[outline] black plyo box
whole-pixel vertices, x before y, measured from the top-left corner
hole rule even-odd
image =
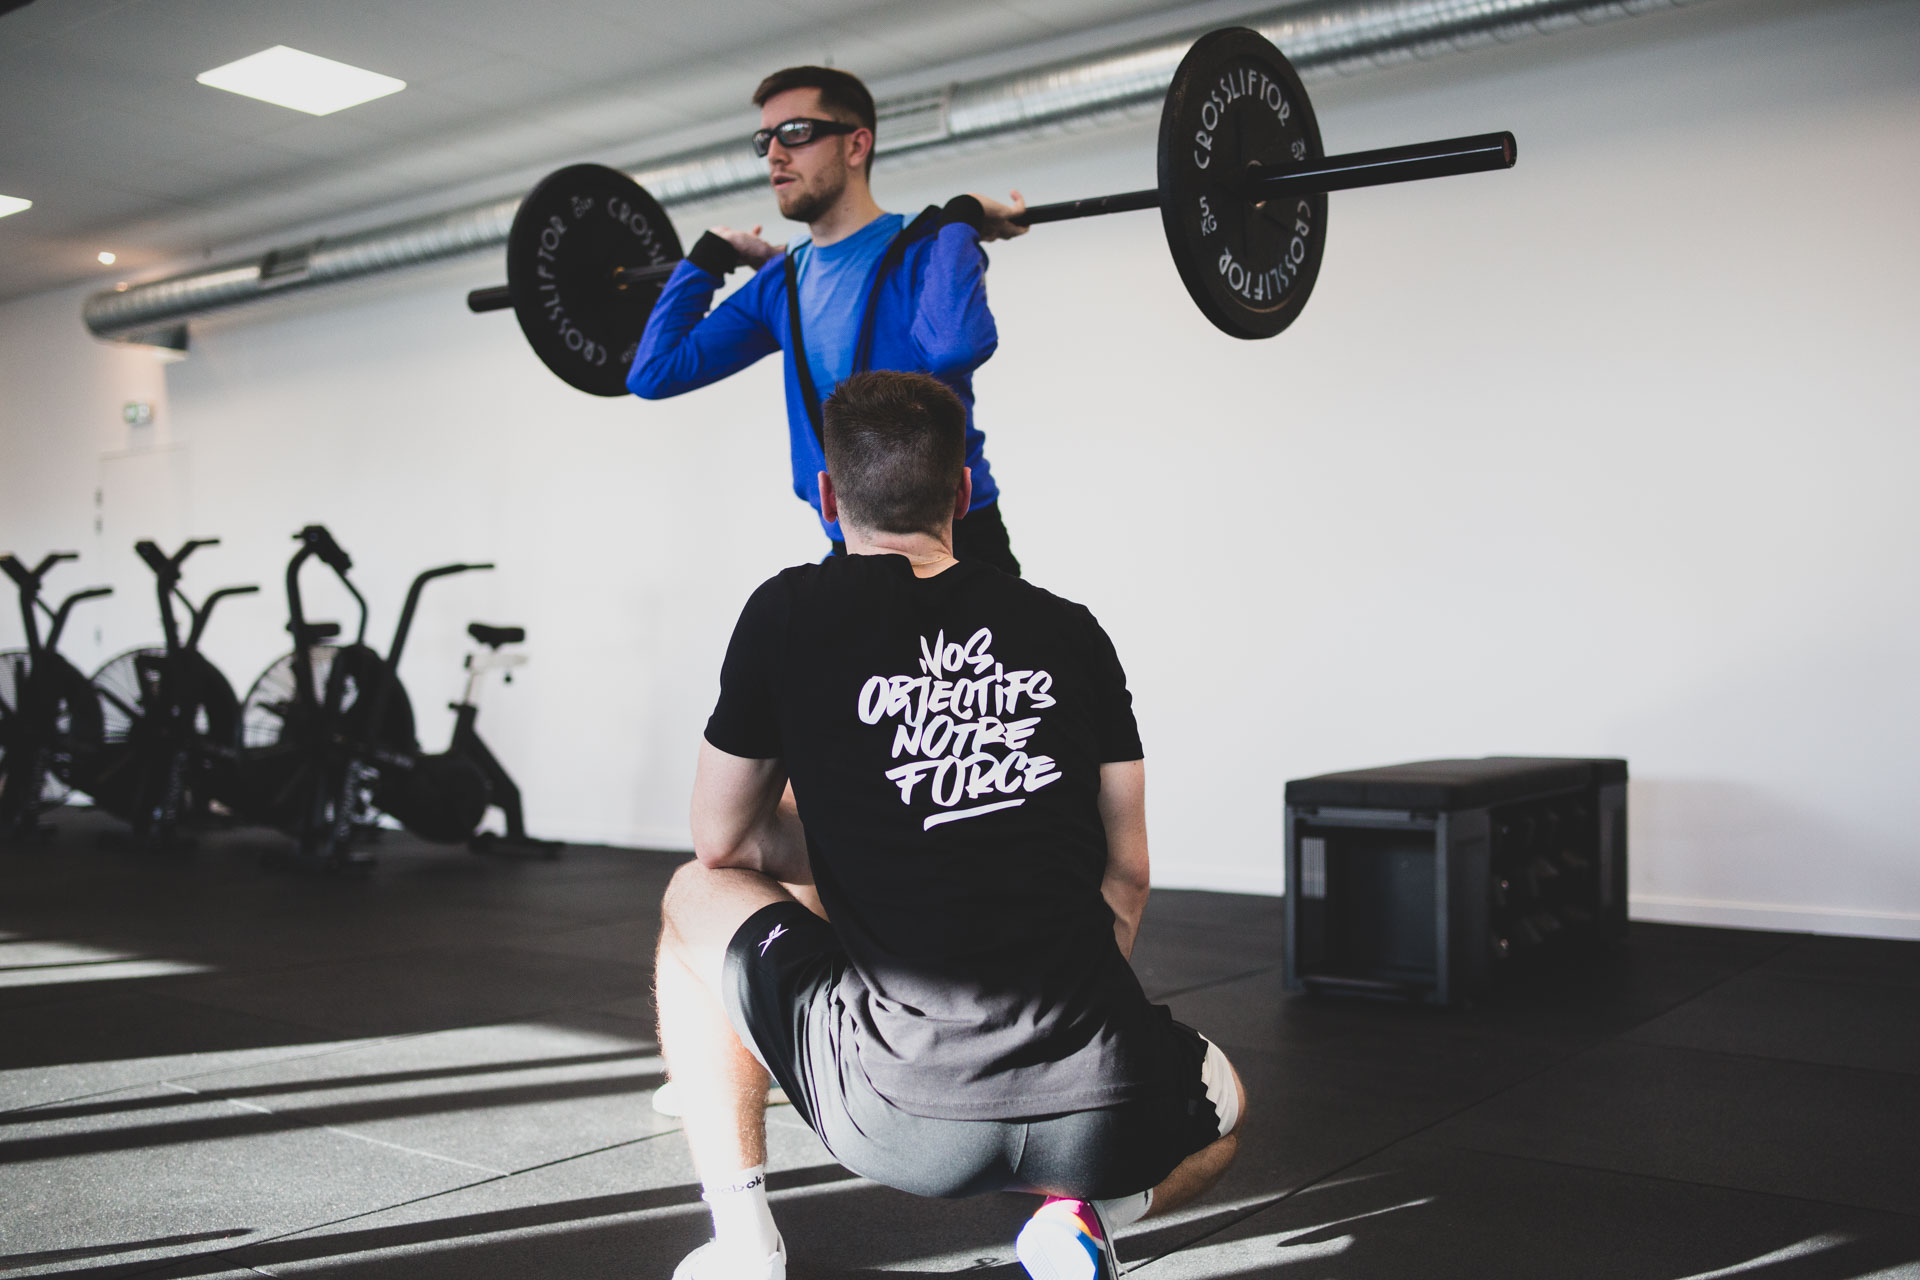
[[[1284,976],[1290,988],[1410,998],[1440,1005],[1464,1004],[1501,976],[1593,950],[1627,931],[1626,761],[1617,759],[1492,757],[1425,761],[1293,780],[1286,786],[1286,924]]]

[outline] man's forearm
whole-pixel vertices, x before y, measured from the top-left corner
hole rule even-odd
[[[1116,942],[1123,956],[1130,959],[1150,890],[1146,884],[1109,875],[1102,883],[1102,895],[1113,913]]]
[[[789,791],[723,848],[709,847],[695,850],[708,867],[750,870],[763,873],[783,883],[812,884],[812,875],[803,831]]]
[[[804,835],[782,763],[776,759],[733,756],[702,740],[690,816],[695,854],[706,867],[759,871],[785,883],[810,884],[812,879]]]
[[[1109,851],[1100,889],[1113,914],[1116,941],[1122,954],[1130,959],[1147,899],[1151,880],[1145,817],[1143,761],[1103,763],[1100,770],[1099,808]]]
[[[788,786],[757,834],[760,851],[760,869],[782,883],[811,885],[813,881],[803,828],[798,816],[792,790]]]

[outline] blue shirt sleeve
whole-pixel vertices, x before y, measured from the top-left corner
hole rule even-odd
[[[979,244],[977,230],[963,221],[949,222],[936,233],[921,282],[910,336],[927,373],[940,378],[964,378],[985,362],[997,349],[997,329],[987,302],[984,277],[988,259]]]
[[[634,395],[647,399],[660,399],[682,394],[730,376],[780,348],[779,340],[753,304],[760,299],[762,282],[783,260],[778,255],[751,281],[708,312],[721,278],[685,260],[676,268],[652,310],[626,382]]]

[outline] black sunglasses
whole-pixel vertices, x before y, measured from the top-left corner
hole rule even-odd
[[[792,149],[803,146],[823,136],[849,134],[865,126],[830,120],[800,117],[787,120],[775,126],[758,130],[751,136],[755,156],[764,157],[768,154],[772,141],[777,138],[784,148]]]

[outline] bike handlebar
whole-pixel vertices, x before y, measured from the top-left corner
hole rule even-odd
[[[29,652],[36,655],[55,644],[68,609],[79,599],[94,595],[110,593],[111,588],[97,588],[70,598],[57,611],[49,607],[40,595],[42,579],[60,561],[78,559],[78,552],[54,552],[45,556],[37,566],[30,569],[13,554],[0,554],[0,569],[16,584],[19,594],[19,606]],[[51,630],[44,643],[40,637],[38,617],[42,612],[51,620]]]
[[[303,633],[305,618],[299,594],[298,575],[302,563],[310,556],[315,556],[333,570],[340,584],[353,598],[359,610],[359,622],[353,643],[364,643],[369,613],[365,599],[348,575],[352,561],[324,527],[310,524],[294,536],[303,546],[289,562],[286,573],[286,584],[290,615],[289,630],[298,640]],[[300,671],[305,665],[296,664]]]
[[[202,547],[219,545],[220,538],[206,538],[204,539],[191,539],[182,544],[178,551],[167,561],[174,575],[178,577],[186,560],[193,552]]]
[[[407,639],[423,588],[431,580],[464,572],[490,570],[495,567],[492,563],[455,563],[426,570],[415,576],[404,602],[388,657],[389,664],[396,669]]]
[[[180,595],[181,602],[186,603],[192,616],[192,626],[187,646],[196,649],[215,605],[222,599],[231,596],[258,593],[261,588],[257,585],[244,585],[217,589],[206,596],[197,610],[187,601],[184,595]]]
[[[0,555],[0,567],[21,589],[36,594],[42,579],[53,566],[62,561],[79,559],[78,552],[53,552],[45,556],[37,566],[30,570],[16,557],[11,554]]]
[[[172,557],[167,556],[154,541],[145,538],[135,544],[135,550],[153,571],[162,578],[177,578],[186,559],[196,550],[202,547],[219,545],[221,539],[215,538],[191,539],[184,543]]]
[[[409,592],[409,599],[416,599],[421,588],[426,582],[442,577],[470,571],[488,571],[495,568],[494,563],[454,563],[425,570],[417,575]]]
[[[113,595],[114,589],[108,585],[81,590],[70,595],[55,610],[48,610],[50,619],[49,630],[44,642],[45,647],[49,649],[56,647],[73,606],[83,600]],[[41,602],[43,610],[45,605]]]
[[[321,560],[342,576],[352,568],[352,561],[325,527],[317,524],[304,527],[296,537],[305,542]]]

